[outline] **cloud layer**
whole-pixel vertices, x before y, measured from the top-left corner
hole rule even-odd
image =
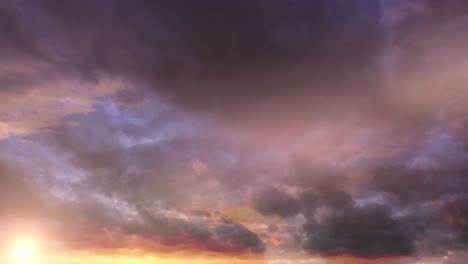
[[[452,264],[464,259],[468,238],[467,186],[468,182],[466,43],[467,4],[460,0],[360,1],[323,0],[309,1],[132,1],[5,1],[0,4],[0,149],[0,190],[4,198],[0,202],[0,223],[24,220],[40,223],[65,247],[78,250],[109,250],[136,249],[151,254],[168,253],[186,255],[221,254],[262,258],[311,260],[319,255],[332,262],[351,255],[358,259],[410,256],[435,258]]]

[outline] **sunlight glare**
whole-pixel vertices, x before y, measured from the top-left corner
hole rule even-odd
[[[12,242],[11,247],[11,256],[14,263],[22,263],[26,264],[28,263],[32,264],[33,263],[37,260],[38,256],[38,249],[37,244],[33,239],[27,238],[19,238]]]

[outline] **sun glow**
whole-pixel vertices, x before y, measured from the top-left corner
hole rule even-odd
[[[31,238],[19,238],[14,240],[11,244],[10,252],[12,261],[14,263],[18,263],[31,264],[36,263],[39,256],[39,252],[37,244],[35,240]]]

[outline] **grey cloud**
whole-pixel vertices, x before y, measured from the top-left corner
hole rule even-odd
[[[105,248],[116,249],[130,247],[136,247],[141,249],[165,252],[186,251],[212,251],[230,255],[247,254],[262,254],[265,250],[262,242],[258,236],[244,226],[235,222],[225,223],[211,219],[189,218],[183,218],[166,215],[156,208],[151,209],[129,204],[130,207],[136,210],[136,215],[130,218],[121,212],[104,204],[90,202],[86,203],[81,202],[63,205],[68,209],[59,211],[64,218],[61,223],[65,240],[69,245],[100,249]],[[100,232],[122,232],[123,238],[119,241],[94,240],[94,235],[103,236]],[[126,239],[125,236],[136,236],[139,243],[130,245]],[[156,244],[154,249],[152,244],[143,243],[148,240]]]
[[[338,209],[346,207],[353,204],[353,199],[348,193],[334,186],[324,185],[320,185],[315,188],[303,191],[296,197],[279,188],[271,187],[264,188],[256,193],[253,199],[253,206],[256,211],[264,215],[276,215],[284,217],[294,216],[300,213],[308,214],[313,213],[316,208],[321,207],[327,207]]]
[[[457,239],[464,244],[468,243],[468,212],[467,208],[468,203],[468,199],[467,195],[458,197],[447,203],[445,210],[444,217],[444,221],[453,228],[460,232],[458,234]]]
[[[411,232],[404,224],[390,216],[389,208],[371,205],[366,207],[350,207],[332,214],[320,222],[309,221],[304,230],[306,234],[307,240],[304,246],[306,250],[326,255],[337,255],[348,254],[365,257],[388,256],[396,256],[412,255],[415,249]]]
[[[254,199],[254,206],[255,210],[262,214],[267,215],[277,215],[285,217],[290,216],[294,216],[300,212],[300,200],[276,188],[271,187],[263,190],[258,193]]]
[[[252,253],[262,253],[265,249],[263,243],[259,237],[254,233],[242,225],[235,223],[225,224],[218,226],[214,229],[214,233],[216,237],[221,240],[222,244],[214,245],[215,248],[219,247],[218,251],[230,251],[229,247],[233,248],[230,250],[239,251],[243,251],[248,250]]]
[[[290,122],[291,130],[307,127],[311,119],[348,117],[348,109],[376,123],[379,118],[391,119],[397,123],[409,121],[425,122],[428,115],[445,102],[437,99],[438,88],[428,84],[435,95],[425,98],[409,96],[420,91],[410,89],[425,70],[434,71],[428,58],[441,50],[440,38],[445,36],[444,29],[455,34],[460,33],[459,25],[466,6],[463,2],[453,0],[443,4],[432,1],[416,1],[413,5],[399,1],[360,1],[356,3],[338,1],[281,1],[273,3],[261,0],[246,2],[220,3],[216,1],[185,1],[174,3],[163,1],[70,1],[66,4],[55,1],[9,2],[11,7],[5,9],[6,32],[5,43],[27,43],[37,49],[55,71],[63,75],[92,80],[98,80],[105,77],[130,80],[134,87],[145,87],[167,101],[186,109],[228,114],[233,124],[251,123],[266,126],[273,121],[266,115],[274,109],[274,115]],[[454,79],[453,83],[443,78],[434,83],[456,87],[464,80],[457,71],[446,73]],[[394,84],[382,85],[388,71],[397,72]],[[451,62],[462,63],[451,54],[442,55],[441,66]],[[454,44],[454,51],[463,51],[462,45]],[[381,57],[391,57],[389,62],[380,63]],[[462,43],[466,40],[461,37],[456,43]]]
[[[34,40],[27,30],[23,28],[20,22],[21,18],[20,14],[14,11],[18,11],[13,3],[6,1],[0,5],[0,31],[4,37],[0,45],[0,55],[5,59],[17,59],[18,57],[35,57],[40,55],[34,44]]]
[[[390,194],[401,200],[402,203],[406,203],[436,198],[437,193],[436,190],[437,186],[435,184],[434,179],[427,174],[419,170],[407,168],[402,166],[398,166],[396,167],[390,167],[382,168],[376,171],[371,181],[372,189],[385,192]]]
[[[312,209],[316,207],[322,206],[334,208],[343,208],[354,203],[351,195],[335,186],[318,186],[314,189],[310,189],[305,191],[301,193],[301,202],[304,208],[308,209]]]
[[[55,1],[39,1],[35,2],[18,2],[18,10],[10,11],[10,16],[18,16],[19,23],[32,41],[28,42],[41,52],[50,62],[67,71],[89,79],[100,78],[104,75],[128,78],[137,83],[143,83],[159,95],[185,108],[218,112],[236,112],[240,102],[252,109],[256,104],[286,95],[286,91],[295,95],[339,93],[349,94],[344,82],[328,77],[340,67],[344,78],[353,83],[359,78],[370,79],[364,69],[368,64],[372,65],[375,56],[378,52],[381,32],[378,25],[380,10],[379,2],[371,1],[354,4],[337,1],[299,1],[290,5],[260,1],[225,3],[214,1],[186,1],[175,3],[160,1],[140,1],[130,4],[124,1],[72,1],[66,4]],[[15,33],[5,34],[14,43],[18,42]],[[360,91],[363,82],[350,90]],[[318,83],[312,88],[307,83]]]

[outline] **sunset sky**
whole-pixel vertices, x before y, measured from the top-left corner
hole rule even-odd
[[[461,0],[73,0],[1,0],[0,13],[0,264],[369,264],[468,264],[468,1]]]

